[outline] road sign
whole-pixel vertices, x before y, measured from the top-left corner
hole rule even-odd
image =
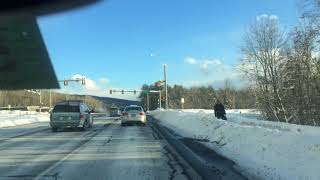
[[[185,103],[185,99],[183,98],[181,98],[181,102],[182,104]]]
[[[143,90],[142,93],[146,94],[150,93],[150,90]]]

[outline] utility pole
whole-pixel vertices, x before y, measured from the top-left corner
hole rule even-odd
[[[149,102],[149,93],[147,93],[147,111],[149,111],[149,105],[150,107]]]
[[[52,105],[52,92],[50,88],[49,90],[49,109],[51,109]]]
[[[164,64],[164,76],[165,90],[165,109],[168,109],[168,98],[167,83],[167,79],[166,66],[168,65]]]
[[[40,103],[39,101],[40,105],[39,111],[41,114],[42,104],[42,100],[41,91],[39,89],[39,99]]]
[[[162,108],[161,99],[161,89],[159,92],[159,108],[161,109]]]

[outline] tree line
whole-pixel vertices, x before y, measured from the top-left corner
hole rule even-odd
[[[305,12],[301,17],[298,25],[288,32],[283,29],[277,18],[267,16],[258,19],[249,27],[247,32],[244,37],[241,62],[239,67],[247,79],[252,82],[251,87],[257,100],[257,106],[262,112],[265,118],[271,120],[316,126],[320,124],[320,69],[319,34],[320,26],[319,22],[320,14],[320,0],[310,0],[305,2],[304,8]]]
[[[11,107],[24,106],[38,106],[49,107],[50,105],[50,94],[49,90],[42,90],[41,93],[41,100],[42,104],[40,104],[40,95],[35,93],[30,92],[23,90],[15,90],[9,91],[3,90],[1,91],[0,92],[0,107],[7,107],[10,105]],[[92,108],[96,111],[101,112],[105,111],[105,106],[102,101],[99,100],[90,96],[84,95],[79,95],[65,94],[59,93],[52,91],[51,94],[51,105],[53,106],[57,103],[66,99],[71,100],[82,100],[85,102]]]
[[[233,87],[229,80],[226,80],[224,87],[219,89],[215,89],[211,86],[192,87],[188,88],[181,85],[174,85],[172,86],[168,85],[168,94],[169,100],[168,102],[169,108],[178,109],[186,108],[187,109],[212,109],[218,99],[228,108],[239,109],[249,109],[256,108],[256,102],[253,90],[249,88],[237,89]],[[149,104],[150,110],[158,109],[159,105],[159,95],[154,93],[149,93]],[[160,90],[162,95],[161,102],[164,107],[165,101],[165,93],[163,88],[155,85],[148,85],[146,84],[142,86],[142,90]],[[147,108],[147,95],[142,92],[139,97],[146,110]],[[184,103],[180,102],[183,97],[184,99]]]

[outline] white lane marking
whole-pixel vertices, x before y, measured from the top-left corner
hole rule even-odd
[[[39,179],[46,177],[44,176],[48,174],[48,173],[52,171],[57,167],[62,164],[62,162],[69,158],[70,156],[75,154],[75,153],[79,151],[83,148],[84,148],[86,144],[90,142],[90,140],[104,130],[103,128],[102,130],[98,132],[98,133],[86,140],[83,141],[87,141],[82,144],[77,148],[72,151],[67,155],[61,159],[57,162],[55,163],[47,169],[35,177],[34,180],[41,180]]]

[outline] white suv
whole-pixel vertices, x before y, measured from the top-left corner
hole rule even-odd
[[[136,123],[140,124],[144,126],[146,123],[146,115],[142,107],[140,106],[130,105],[132,106],[127,106],[122,113],[121,118],[121,125],[124,126],[131,124],[136,124]]]

